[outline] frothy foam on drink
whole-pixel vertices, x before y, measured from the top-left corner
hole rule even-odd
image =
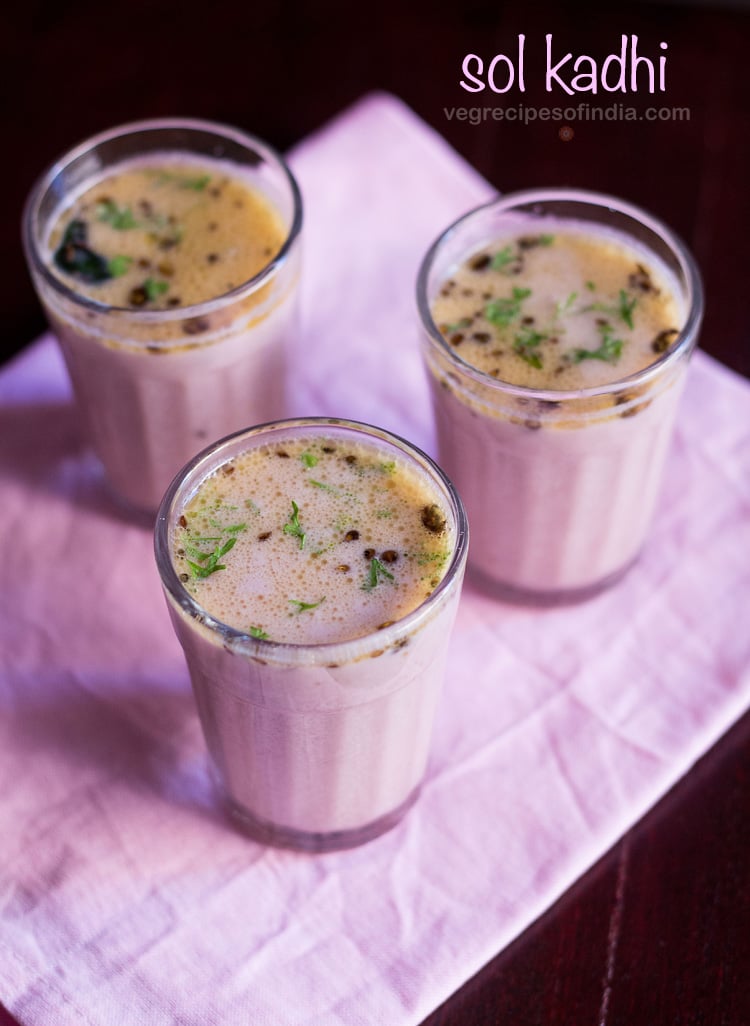
[[[500,381],[540,390],[574,390],[619,381],[653,364],[676,342],[685,319],[678,290],[665,267],[621,236],[567,223],[550,222],[547,234],[525,234],[502,237],[473,252],[441,285],[432,305],[433,320],[458,358]]]
[[[232,459],[207,477],[180,513],[174,537],[174,563],[184,585],[202,608],[224,623],[259,638],[294,644],[317,644],[354,639],[384,628],[416,609],[441,582],[455,545],[455,529],[447,515],[445,500],[414,467],[384,448],[314,435],[263,444]]]
[[[53,269],[79,294],[110,306],[150,309],[181,308],[218,297],[249,281],[279,253],[286,234],[280,217],[266,197],[226,163],[196,162],[167,155],[133,161],[87,187],[53,221],[47,244]]]

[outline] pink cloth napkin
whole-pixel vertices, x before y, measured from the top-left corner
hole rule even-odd
[[[750,634],[745,628],[750,592],[750,386],[700,353],[693,362],[653,534],[640,562],[615,589],[581,606],[540,612],[492,601],[467,586],[460,607],[422,800],[396,830],[355,851],[314,857],[265,848],[233,833],[217,810],[207,781],[204,748],[182,657],[171,630],[152,559],[150,530],[118,518],[80,436],[60,358],[47,337],[0,374],[0,503],[4,523],[0,602],[0,998],[24,1024],[266,1024],[270,1026],[415,1025],[541,913],[684,773],[746,707],[750,698]],[[427,245],[451,219],[490,195],[491,189],[436,135],[392,97],[371,96],[291,154],[306,199],[305,323],[290,384],[290,399],[300,413],[346,415],[383,425],[435,451],[427,391],[419,360],[413,291],[417,265]]]

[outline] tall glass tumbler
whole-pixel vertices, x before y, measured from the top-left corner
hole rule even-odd
[[[434,714],[442,687],[448,643],[460,595],[468,544],[467,524],[461,501],[450,481],[430,459],[403,439],[371,426],[348,421],[308,418],[267,424],[232,436],[196,457],[173,481],[160,507],[155,534],[156,559],[173,625],[185,654],[216,781],[232,818],[250,835],[262,841],[309,851],[325,851],[358,845],[393,827],[417,798],[428,758]],[[368,527],[353,532],[342,521],[321,558],[329,561],[326,603],[317,602],[316,617],[329,617],[336,641],[276,642],[263,631],[229,625],[205,610],[179,560],[179,531],[192,515],[189,503],[214,472],[223,484],[228,466],[233,488],[245,489],[245,476],[232,463],[257,447],[280,447],[283,459],[270,459],[268,474],[252,477],[263,495],[255,494],[252,509],[265,508],[280,487],[272,466],[297,462],[289,449],[301,440],[308,449],[322,443],[340,459],[349,446],[416,477],[444,513],[449,547],[442,576],[406,615],[387,620],[362,635],[360,621],[342,616],[331,590],[349,590],[356,600],[365,594],[358,580],[346,581],[349,564],[357,559],[356,574],[364,564],[359,550],[366,542]],[[301,588],[321,562],[309,537],[305,546],[274,526],[282,555],[265,558],[269,525],[258,539],[256,525],[242,554],[239,542],[221,562],[236,560],[241,582],[238,609],[225,619],[261,617],[273,590],[292,573],[295,588]],[[370,472],[352,475],[346,501],[362,516],[372,501]],[[340,486],[316,480],[314,488],[300,488],[295,512],[307,529],[308,501]],[[395,582],[401,563],[392,562],[387,573]],[[382,587],[395,597],[397,586],[386,580]],[[315,458],[306,450],[304,456],[311,467]],[[240,500],[232,499],[232,509],[241,509]],[[323,474],[320,464],[310,473]]]
[[[700,274],[687,248],[668,227],[646,212],[613,197],[578,190],[544,189],[505,196],[465,215],[444,232],[426,254],[418,276],[417,292],[423,355],[430,382],[439,443],[439,460],[462,494],[472,530],[471,574],[500,596],[544,604],[587,598],[618,579],[639,555],[651,523],[687,364],[697,338],[704,308]],[[467,362],[434,321],[433,304],[439,291],[468,257],[497,240],[517,236],[546,243],[561,226],[572,226],[577,230],[622,238],[665,270],[684,313],[682,327],[666,351],[637,373],[596,386],[570,390],[534,389],[498,379]]]
[[[303,203],[297,183],[282,158],[264,142],[236,128],[192,119],[165,119],[137,122],[106,131],[69,151],[44,173],[31,191],[23,217],[23,240],[33,281],[62,350],[88,433],[115,493],[131,507],[154,513],[170,480],[181,466],[208,443],[244,426],[283,416],[284,341],[295,328]],[[163,309],[107,305],[58,270],[49,237],[62,213],[92,186],[132,167],[151,167],[166,180],[175,166],[208,168],[217,177],[235,178],[260,194],[282,222],[283,242],[249,280],[227,283],[227,290],[196,304]],[[208,176],[185,183],[198,190]],[[165,244],[183,245],[177,232]],[[210,191],[193,193],[197,202]]]

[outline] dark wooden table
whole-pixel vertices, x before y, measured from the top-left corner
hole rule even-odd
[[[750,8],[738,6],[623,3],[615,7],[541,3],[523,15],[496,0],[438,8],[432,3],[352,5],[348,2],[244,5],[215,0],[210,5],[136,0],[120,7],[80,0],[55,5],[32,0],[1,16],[0,55],[5,153],[3,180],[0,358],[7,358],[41,332],[45,324],[24,268],[19,242],[20,209],[31,182],[46,164],[76,140],[109,126],[135,118],[181,114],[235,123],[286,149],[366,91],[383,87],[401,96],[501,190],[557,183],[598,189],[627,197],[661,216],[687,240],[703,269],[708,301],[702,344],[705,350],[750,377],[749,307],[750,281]],[[748,1026],[750,1022],[750,715],[745,715],[650,814],[638,824],[539,921],[426,1020],[424,1026],[487,1026],[498,1023],[528,1026]],[[555,62],[569,52],[602,60],[620,49],[621,35],[637,35],[639,55],[666,59],[666,92],[649,94],[642,74],[637,92],[565,95],[559,86],[545,91],[545,36],[551,33]],[[468,94],[459,86],[464,55],[517,54],[519,32],[525,35],[525,92]],[[586,113],[533,122],[448,120],[445,107],[568,107],[579,105],[633,108],[618,120],[593,121]],[[750,608],[737,609],[737,630],[750,630]],[[16,1022],[0,1006],[0,1026]]]

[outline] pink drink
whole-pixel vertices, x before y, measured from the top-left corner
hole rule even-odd
[[[539,191],[497,201],[466,216],[441,237],[425,258],[417,294],[424,325],[424,353],[432,388],[441,463],[457,484],[466,505],[472,529],[471,572],[501,593],[542,603],[586,597],[618,578],[639,554],[651,520],[687,363],[697,336],[702,309],[701,284],[691,257],[669,231],[647,215],[615,200],[586,193]],[[554,249],[564,247],[555,263]]]
[[[442,684],[449,635],[459,598],[467,543],[462,505],[448,481],[428,458],[388,433],[354,423],[312,419],[272,424],[234,437],[195,460],[171,486],[158,517],[156,541],[157,557],[172,620],[186,656],[215,775],[230,811],[239,824],[260,840],[308,850],[328,850],[362,843],[394,825],[417,797],[428,754],[434,712]]]
[[[247,425],[282,415],[283,408],[284,346],[295,325],[301,203],[297,186],[281,159],[262,143],[234,129],[195,121],[142,122],[102,134],[70,152],[41,178],[30,196],[24,219],[24,241],[34,283],[61,346],[88,432],[115,492],[131,507],[153,512],[177,469],[209,442]]]

